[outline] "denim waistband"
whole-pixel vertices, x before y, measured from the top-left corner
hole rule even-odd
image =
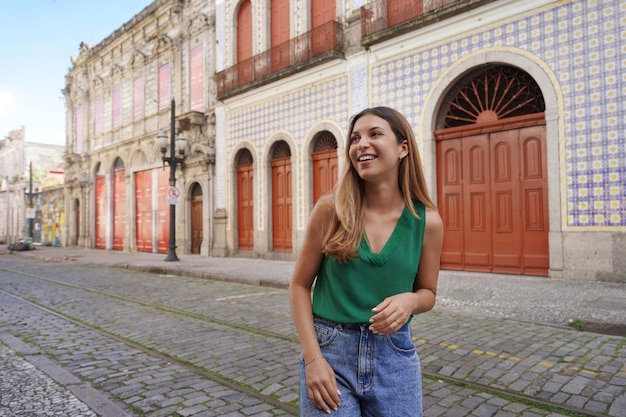
[[[341,323],[326,319],[315,315],[313,320],[335,327],[339,327],[345,329],[356,329],[369,328],[370,323]]]

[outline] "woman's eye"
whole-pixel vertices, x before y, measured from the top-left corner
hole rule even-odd
[[[353,143],[359,140],[359,137],[354,136],[352,137],[351,138],[351,142]]]

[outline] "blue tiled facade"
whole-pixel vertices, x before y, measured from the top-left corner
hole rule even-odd
[[[623,103],[626,85],[626,2],[615,1],[564,1],[551,3],[539,9],[401,54],[326,80],[240,107],[227,114],[228,153],[242,140],[252,141],[260,152],[273,131],[287,131],[301,145],[308,128],[322,120],[331,120],[344,128],[350,115],[369,105],[389,105],[403,111],[418,132],[423,118],[433,116],[423,114],[425,99],[441,75],[452,65],[479,51],[487,49],[497,52],[499,48],[524,51],[550,69],[556,77],[554,88],[562,98],[562,127],[560,165],[565,206],[562,210],[565,228],[620,229],[626,226],[626,107]],[[363,88],[367,91],[369,103],[364,101]]]

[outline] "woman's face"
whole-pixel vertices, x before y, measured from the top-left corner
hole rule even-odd
[[[373,114],[366,114],[356,121],[350,137],[349,157],[354,168],[363,180],[370,181],[386,178],[397,180],[398,168],[401,160],[408,152],[407,142],[398,143],[396,136],[386,120]]]

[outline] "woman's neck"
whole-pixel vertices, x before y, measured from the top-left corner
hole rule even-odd
[[[397,184],[382,184],[372,185],[370,184],[365,186],[365,209],[369,211],[380,212],[392,211],[404,207],[405,203],[401,191]]]

